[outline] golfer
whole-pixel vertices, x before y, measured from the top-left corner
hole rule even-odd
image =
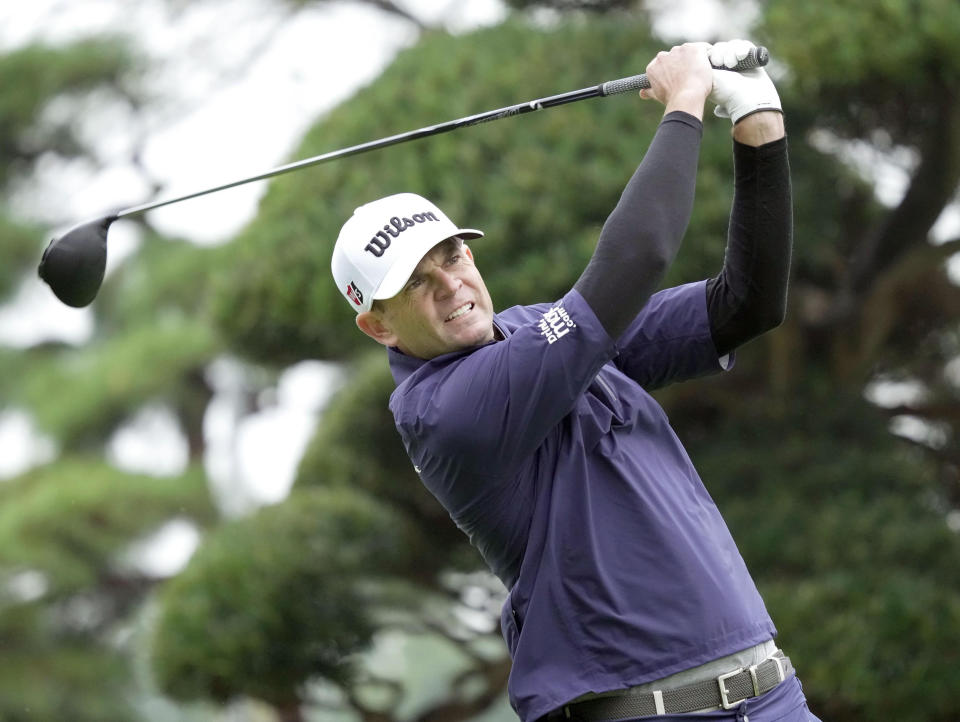
[[[720,514],[659,405],[647,394],[651,389],[731,368],[736,347],[783,321],[792,237],[791,192],[784,125],[777,91],[762,68],[741,73],[711,69],[711,64],[731,68],[754,46],[746,41],[686,44],[661,53],[646,68],[652,87],[640,96],[665,104],[665,114],[641,163],[602,228],[594,254],[572,289],[558,300],[496,312],[467,242],[482,237],[482,231],[459,228],[427,199],[404,192],[359,207],[342,228],[332,259],[333,276],[363,332],[386,347],[397,386],[389,405],[416,472],[509,590],[500,620],[512,659],[509,698],[521,719],[625,720],[639,718],[799,722],[818,719],[809,712],[790,660],[774,643],[776,630]],[[674,258],[691,215],[704,108],[708,97],[733,124],[735,187],[723,269],[712,279],[654,292]]]

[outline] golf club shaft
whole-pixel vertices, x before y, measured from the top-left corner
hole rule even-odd
[[[596,86],[575,90],[477,114],[359,144],[286,164],[259,174],[180,196],[135,206],[115,212],[112,217],[121,218],[138,214],[172,204],[228,189],[256,181],[266,179],[311,166],[462,128],[596,97],[604,97],[651,87],[646,74],[641,74],[606,82]],[[765,47],[757,47],[732,70],[739,71],[766,65],[769,56]]]

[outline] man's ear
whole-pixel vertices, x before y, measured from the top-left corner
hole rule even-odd
[[[468,245],[465,242],[462,246],[463,250],[471,261],[475,263],[474,258],[472,251]]]
[[[356,318],[356,325],[362,332],[379,343],[388,347],[397,345],[398,339],[379,313],[371,310],[359,313]]]

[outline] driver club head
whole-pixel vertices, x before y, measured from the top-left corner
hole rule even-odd
[[[38,270],[39,276],[48,284],[55,295],[65,304],[78,308],[89,305],[97,295],[103,280],[107,253],[106,241],[109,227],[118,216],[111,215],[76,226],[57,238],[52,239],[43,254]]]

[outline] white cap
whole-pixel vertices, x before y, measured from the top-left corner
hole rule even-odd
[[[332,255],[331,270],[338,289],[357,313],[369,310],[374,299],[391,298],[400,292],[421,260],[436,244],[455,236],[466,240],[484,236],[481,231],[459,228],[433,203],[416,194],[402,193],[377,200],[356,208],[353,215],[342,227]]]

